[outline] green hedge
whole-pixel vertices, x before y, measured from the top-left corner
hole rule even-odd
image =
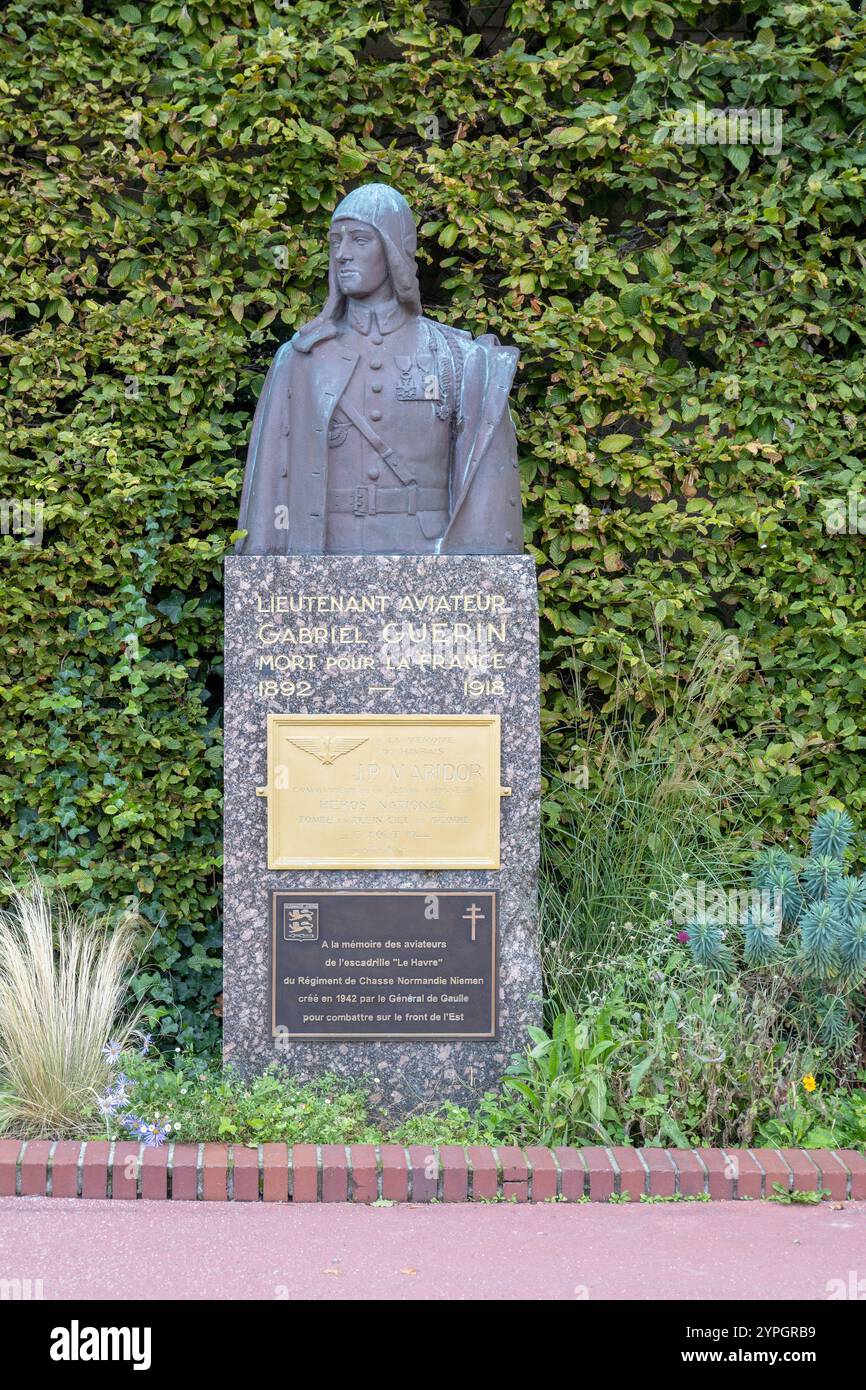
[[[681,3],[519,0],[512,6],[337,0],[127,4],[25,0],[0,15],[0,231],[7,259],[0,283],[0,498],[44,500],[42,547],[2,536],[2,860],[16,870],[26,854],[84,901],[112,904],[135,893],[159,928],[149,961],[187,1036],[214,1035],[219,962],[221,561],[232,532],[254,399],[276,345],[313,312],[324,291],[328,215],[345,189],[369,177],[397,183],[419,212],[424,301],[432,311],[521,347],[515,403],[527,507],[527,542],[538,562],[543,616],[545,728],[551,752],[565,758],[575,741],[574,672],[603,704],[623,662],[637,702],[657,702],[719,626],[738,635],[747,671],[727,718],[732,737],[759,730],[758,790],[776,821],[797,829],[823,796],[840,797],[862,822],[866,799],[858,778],[864,686],[864,539],[827,533],[822,501],[858,492],[864,468],[864,273],[866,21],[847,3]],[[676,110],[705,106],[774,109],[783,123],[782,148],[680,144],[672,138]],[[644,656],[661,627],[665,657],[651,684]]]

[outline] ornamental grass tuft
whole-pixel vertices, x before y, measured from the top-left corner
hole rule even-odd
[[[670,937],[671,922],[665,920],[672,898],[702,884],[705,891],[724,890],[736,883],[750,852],[752,800],[747,792],[747,748],[732,745],[721,732],[722,711],[742,672],[721,635],[705,644],[674,698],[664,702],[664,713],[642,720],[634,714],[634,681],[620,668],[609,714],[591,715],[580,774],[547,774],[539,899],[547,1024],[570,1007],[578,1015],[607,982],[604,963],[620,956],[646,953],[657,939]],[[652,685],[653,672],[646,662],[641,678]],[[725,953],[722,938],[713,941],[713,952]],[[698,932],[692,950],[699,954],[704,945]]]
[[[73,912],[62,893],[49,894],[34,875],[23,888],[6,883],[7,903],[0,911],[0,1132],[22,1137],[41,1135],[56,1137],[87,1132],[98,1094],[105,1090],[110,1074],[109,1038],[121,1049],[136,1025],[135,1015],[124,1015],[129,980],[147,936],[135,911],[97,917]]]

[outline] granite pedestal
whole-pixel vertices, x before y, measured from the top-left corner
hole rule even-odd
[[[528,1025],[540,1022],[541,977],[537,945],[537,887],[540,779],[538,623],[534,564],[527,556],[390,557],[386,556],[233,556],[226,561],[225,636],[225,927],[224,1060],[250,1075],[277,1061],[300,1079],[331,1072],[350,1080],[369,1079],[380,1108],[396,1116],[449,1099],[469,1105],[499,1080],[513,1053],[526,1045]],[[499,715],[501,737],[501,783],[512,791],[500,801],[500,869],[316,868],[268,869],[268,803],[255,792],[267,782],[267,715]],[[275,940],[273,889],[295,904],[324,890],[375,894],[415,892],[423,903],[448,894],[496,896],[495,971],[495,1037],[422,1039],[414,1037],[308,1039],[274,1030]],[[370,938],[370,926],[359,918],[357,937]]]

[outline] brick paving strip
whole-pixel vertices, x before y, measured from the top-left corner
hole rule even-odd
[[[54,1196],[127,1200],[311,1202],[334,1203],[499,1201],[525,1203],[660,1199],[758,1200],[775,1195],[777,1183],[788,1193],[826,1191],[832,1200],[866,1200],[866,1157],[854,1150],[609,1148],[445,1146],[266,1144],[256,1147],[216,1144],[171,1144],[155,1149],[129,1142],[21,1140],[0,1140],[0,1196]]]

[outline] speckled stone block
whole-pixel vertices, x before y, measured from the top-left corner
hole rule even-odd
[[[528,1025],[540,1022],[541,977],[537,945],[537,886],[540,780],[540,740],[537,594],[534,564],[529,556],[233,556],[226,560],[225,659],[225,923],[224,1053],[226,1062],[251,1075],[277,1060],[302,1079],[330,1071],[348,1079],[369,1081],[380,1108],[396,1116],[449,1099],[471,1106],[484,1089],[498,1082],[514,1051],[524,1047]],[[500,714],[503,782],[513,794],[501,800],[501,868],[497,870],[267,870],[267,802],[254,793],[267,782],[267,714]],[[270,890],[499,890],[498,1034],[495,1040],[382,1040],[290,1041],[272,1038],[270,1004]],[[393,622],[413,624],[399,650],[411,658],[397,668],[382,628]],[[295,669],[277,671],[261,663],[276,652],[295,657]],[[347,601],[376,595],[375,611],[346,611]],[[293,628],[295,643],[271,642],[276,629]],[[335,629],[350,625],[352,642],[341,647]],[[358,670],[346,658],[360,654],[374,658]],[[271,597],[284,596],[283,611],[271,611]]]

